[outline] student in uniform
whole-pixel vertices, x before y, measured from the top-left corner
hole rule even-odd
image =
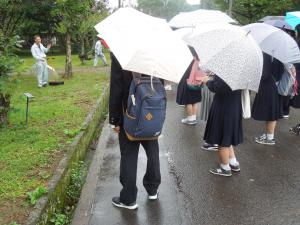
[[[270,145],[275,145],[275,140],[274,136],[277,120],[283,118],[282,105],[282,99],[278,92],[276,82],[280,80],[284,70],[284,66],[281,62],[269,55],[265,53],[263,53],[264,62],[262,78],[261,79],[259,89],[257,94],[256,94],[252,108],[252,116],[254,120],[266,122],[266,131],[260,136],[255,138],[255,142],[259,144]]]
[[[158,188],[161,182],[160,164],[159,157],[159,147],[158,140],[130,141],[127,136],[123,127],[124,119],[124,112],[126,112],[130,86],[133,78],[132,72],[124,70],[122,68],[116,57],[111,52],[111,72],[110,87],[109,110],[109,122],[116,133],[118,134],[121,157],[120,164],[120,183],[123,185],[119,195],[112,199],[112,204],[118,207],[133,210],[139,207],[136,202],[138,189],[136,185],[137,169],[138,155],[140,144],[144,147],[147,157],[147,166],[145,175],[143,179],[143,184],[148,194],[148,200],[158,200]]]
[[[240,165],[235,156],[234,147],[242,143],[243,141],[242,116],[241,90],[232,91],[230,87],[220,78],[217,76],[213,76],[212,80],[209,76],[203,78],[203,83],[207,86],[209,90],[215,93],[213,101],[210,110],[205,130],[204,140],[209,143],[218,145],[219,166],[210,170],[211,173],[216,175],[229,177],[232,176],[232,171],[236,172],[240,172]]]
[[[193,65],[194,61],[193,61],[188,68],[182,78],[178,86],[176,102],[180,105],[185,105],[187,114],[187,117],[182,119],[181,122],[184,124],[191,125],[198,124],[197,119],[198,103],[201,102],[201,89],[199,90],[193,90],[189,89],[187,84],[187,80],[189,77],[192,70]],[[189,47],[191,52],[194,56],[194,60],[199,60],[198,56],[194,49],[191,47]]]

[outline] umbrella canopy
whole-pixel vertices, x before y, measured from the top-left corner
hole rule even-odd
[[[300,11],[295,11],[297,12],[290,12],[286,13],[285,20],[285,21],[295,29],[296,27],[296,26],[300,24]]]
[[[286,18],[283,16],[266,16],[262,18],[257,22],[264,22],[268,20],[283,20]]]
[[[184,37],[192,33],[195,28],[189,27],[183,27],[185,28],[180,28],[175,30],[174,33],[180,38],[184,40]]]
[[[230,86],[232,90],[245,89],[249,89],[257,92],[262,74],[263,58],[261,50],[253,38],[249,35],[240,27],[228,24],[205,24],[195,28],[191,34],[184,37],[184,40],[195,49],[201,62],[201,67],[211,71],[221,78]]]
[[[123,69],[153,76],[168,80],[175,82],[179,82],[191,62],[193,58],[187,46],[171,29],[165,20],[150,16],[131,8],[121,8],[101,22],[95,26],[95,28],[108,45],[120,63]]]
[[[208,10],[201,9],[190,12],[184,12],[180,13],[174,17],[170,20],[169,25],[172,27],[178,28],[185,27],[194,27],[200,24],[207,23],[213,23],[217,22],[228,23],[236,23],[236,21],[234,20],[226,14],[220,11],[216,10]]]
[[[268,24],[281,29],[294,30],[288,23],[283,20],[266,20],[268,21],[264,21],[264,23]]]
[[[257,42],[263,51],[277,59],[283,63],[295,63],[300,62],[300,51],[298,46],[295,40],[289,35],[285,32],[279,29],[267,24],[259,23],[254,23],[242,27],[248,32],[250,32],[253,37]]]

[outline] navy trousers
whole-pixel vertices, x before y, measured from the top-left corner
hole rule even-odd
[[[138,190],[136,186],[137,168],[138,156],[140,144],[142,145],[145,150],[147,157],[147,165],[146,172],[143,179],[143,184],[148,194],[152,195],[156,194],[158,188],[161,182],[160,166],[159,155],[159,146],[157,140],[141,141],[130,141],[127,137],[123,128],[119,135],[119,142],[121,154],[120,169],[120,181],[123,187],[120,193],[120,201],[125,204],[130,204],[136,202]]]

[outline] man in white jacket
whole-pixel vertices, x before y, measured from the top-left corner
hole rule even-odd
[[[31,50],[32,55],[36,60],[36,64],[35,64],[38,82],[38,87],[42,88],[43,87],[47,86],[48,82],[48,70],[47,65],[46,54],[49,50],[51,46],[51,44],[48,44],[46,49],[41,42],[41,38],[39,35],[35,35],[34,37],[35,43],[32,45]]]
[[[94,66],[95,67],[97,66],[99,59],[100,57],[101,59],[104,64],[104,65],[108,65],[107,62],[106,58],[102,50],[102,45],[100,40],[99,38],[95,45],[95,51]]]

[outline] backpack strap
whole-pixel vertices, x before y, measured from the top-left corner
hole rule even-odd
[[[137,86],[138,83],[139,85],[142,75],[141,73],[133,72],[132,71],[133,80]]]
[[[136,85],[140,83],[142,76],[142,74],[141,73],[133,72],[132,71],[133,79]],[[153,81],[154,77],[152,76],[150,76],[151,80],[151,87],[153,91],[155,90],[153,85]]]

